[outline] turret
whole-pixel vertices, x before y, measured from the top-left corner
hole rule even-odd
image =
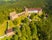
[[[27,13],[28,12],[28,8],[26,7],[24,7],[25,12]]]

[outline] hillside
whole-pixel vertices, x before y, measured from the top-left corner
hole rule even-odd
[[[5,32],[8,26],[7,25],[9,24],[9,28],[11,28],[14,27],[14,33],[15,33],[15,35],[9,37],[6,37],[0,40],[52,40],[52,0],[34,0],[32,1],[32,0],[0,0],[0,36],[1,36],[5,34]],[[33,13],[31,14],[30,18],[32,20],[32,22],[29,22],[29,18],[24,15],[16,19],[13,22],[12,20],[9,20],[9,23],[7,24],[7,21],[8,21],[8,17],[9,17],[10,13],[14,11],[16,11],[17,12],[17,14],[21,12],[24,11],[24,6],[26,6],[27,8],[42,8],[43,12],[42,12],[43,14],[40,16],[38,14],[35,14]],[[46,13],[47,13],[47,15],[48,15],[46,19],[43,18],[46,16]],[[38,21],[35,20],[37,19]],[[21,26],[20,24],[22,24]],[[2,25],[2,24],[4,24]],[[21,27],[19,28],[19,27]],[[20,25],[20,26],[19,25]],[[2,32],[1,32],[2,31]]]
[[[9,1],[9,0],[6,2],[5,0],[2,1],[0,1],[0,23],[2,23],[4,20],[7,20],[7,17],[9,13],[15,9],[17,12],[21,12],[23,10],[24,6],[31,7],[31,8],[41,8],[42,6],[44,6],[43,0],[33,0],[32,2],[31,0],[15,0],[15,1],[12,1],[12,0]],[[3,19],[3,17],[5,18]],[[1,20],[2,18],[3,20]],[[1,5],[1,4],[3,4]],[[4,16],[3,16],[4,15]],[[2,17],[1,16],[2,16]]]

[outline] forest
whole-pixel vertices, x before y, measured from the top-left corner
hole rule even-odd
[[[5,33],[5,31],[7,29],[7,26],[6,26],[7,24],[6,21],[8,21],[8,17],[10,15],[10,12],[16,11],[18,13],[22,12],[24,10],[24,6],[28,7],[28,8],[42,8],[43,9],[43,14],[40,16],[38,14],[31,14],[30,19],[33,20],[29,23],[29,20],[28,17],[24,18],[24,16],[21,16],[21,18],[15,19],[14,21],[9,20],[9,24],[10,26],[14,26],[14,32],[15,32],[15,35],[12,36],[10,37],[6,37],[0,40],[52,40],[52,0],[34,0],[32,1],[32,0],[14,0],[12,1],[12,0],[3,0],[2,1],[0,0],[0,32],[3,31],[3,33],[0,33],[0,35],[3,35]],[[45,21],[44,18],[46,13],[48,14],[48,18]],[[20,28],[18,26],[15,26],[21,23],[23,23],[23,25],[20,25],[23,26]],[[35,21],[35,17],[38,17],[36,19],[38,19],[38,21]],[[1,25],[4,24],[4,26]],[[4,28],[2,29],[2,28]],[[24,18],[24,19],[23,18]],[[23,19],[23,20],[22,19]]]

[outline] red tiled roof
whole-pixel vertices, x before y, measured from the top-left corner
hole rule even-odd
[[[43,9],[39,8],[28,8],[29,11],[38,10],[39,11]]]
[[[8,29],[7,32],[8,33],[9,33],[13,31],[12,29]]]

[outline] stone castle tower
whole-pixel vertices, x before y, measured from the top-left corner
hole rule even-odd
[[[25,14],[28,15],[28,9],[29,8],[25,7],[24,6]]]

